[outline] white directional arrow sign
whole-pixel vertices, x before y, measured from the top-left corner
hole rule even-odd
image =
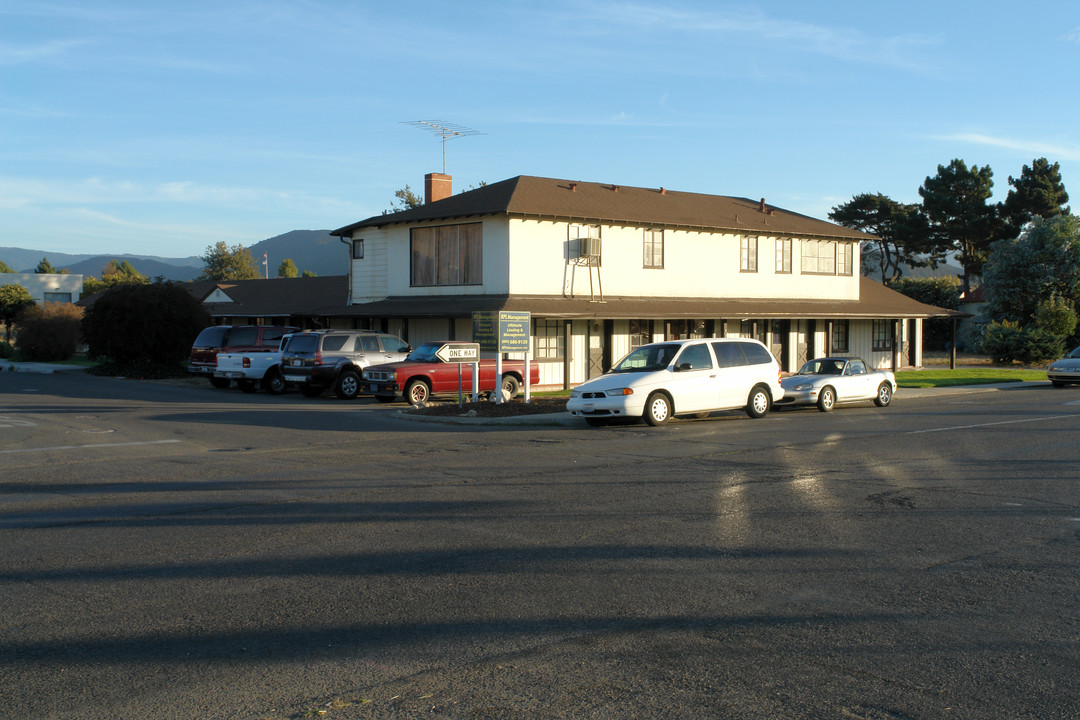
[[[441,346],[435,354],[437,358],[446,363],[473,363],[479,361],[480,347],[478,343],[446,343]]]

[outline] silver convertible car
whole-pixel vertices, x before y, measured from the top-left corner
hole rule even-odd
[[[1077,347],[1062,359],[1054,362],[1047,368],[1047,376],[1054,387],[1061,387],[1070,383],[1080,383],[1080,347]]]
[[[897,387],[894,374],[890,371],[874,370],[861,359],[853,357],[828,357],[809,361],[795,374],[782,379],[781,384],[784,390],[784,397],[774,403],[778,406],[787,405],[816,405],[823,412],[829,412],[837,404],[857,401],[872,400],[879,407],[888,406]]]

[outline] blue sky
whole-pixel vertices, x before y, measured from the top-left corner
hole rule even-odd
[[[1080,208],[1080,6],[1074,2],[747,3],[578,0],[379,3],[269,0],[166,3],[143,0],[0,0],[0,245],[74,253],[134,253],[177,257],[201,254],[216,241],[247,245],[295,229],[336,228],[382,212],[405,184],[422,193],[424,173],[442,170],[440,138],[406,122],[441,119],[485,133],[446,142],[446,168],[457,190],[522,174],[749,197],[818,217],[860,192],[882,192],[900,201],[917,202],[920,183],[954,158],[993,169],[996,201],[1008,192],[1007,178],[1039,156],[1059,163],[1074,208]]]

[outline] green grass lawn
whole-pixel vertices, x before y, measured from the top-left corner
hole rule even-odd
[[[925,388],[964,385],[1047,380],[1046,371],[1015,368],[1006,368],[986,367],[984,368],[961,368],[955,369],[907,370],[895,372],[898,386],[909,388]]]

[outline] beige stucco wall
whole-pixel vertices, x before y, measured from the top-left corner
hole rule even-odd
[[[740,242],[739,235],[677,230],[664,230],[664,269],[642,268],[644,227],[602,225],[601,267],[588,268],[569,256],[575,246],[568,222],[490,216],[479,220],[483,225],[483,281],[482,285],[410,287],[409,225],[367,229],[353,236],[365,240],[365,258],[352,261],[352,302],[363,302],[390,296],[422,296],[496,294],[587,296],[591,293],[618,296],[711,297],[817,299],[859,299],[859,247],[853,242],[852,276],[802,274],[799,238],[792,243],[792,273],[775,273],[775,237],[758,236],[758,272],[739,272]],[[415,227],[451,223],[444,222],[419,225]]]
[[[642,268],[644,227],[601,226],[602,255],[600,268],[589,268],[568,257],[572,243],[569,222],[514,219],[510,221],[509,262],[509,287],[512,294],[586,296],[591,292],[614,296],[710,297],[820,299],[859,299],[859,264],[858,243],[853,243],[853,275],[802,275],[798,238],[792,245],[792,273],[775,273],[775,237],[758,236],[758,272],[740,272],[740,239],[738,235],[676,230],[664,230],[664,269]],[[487,252],[488,236],[485,224],[485,256]]]

